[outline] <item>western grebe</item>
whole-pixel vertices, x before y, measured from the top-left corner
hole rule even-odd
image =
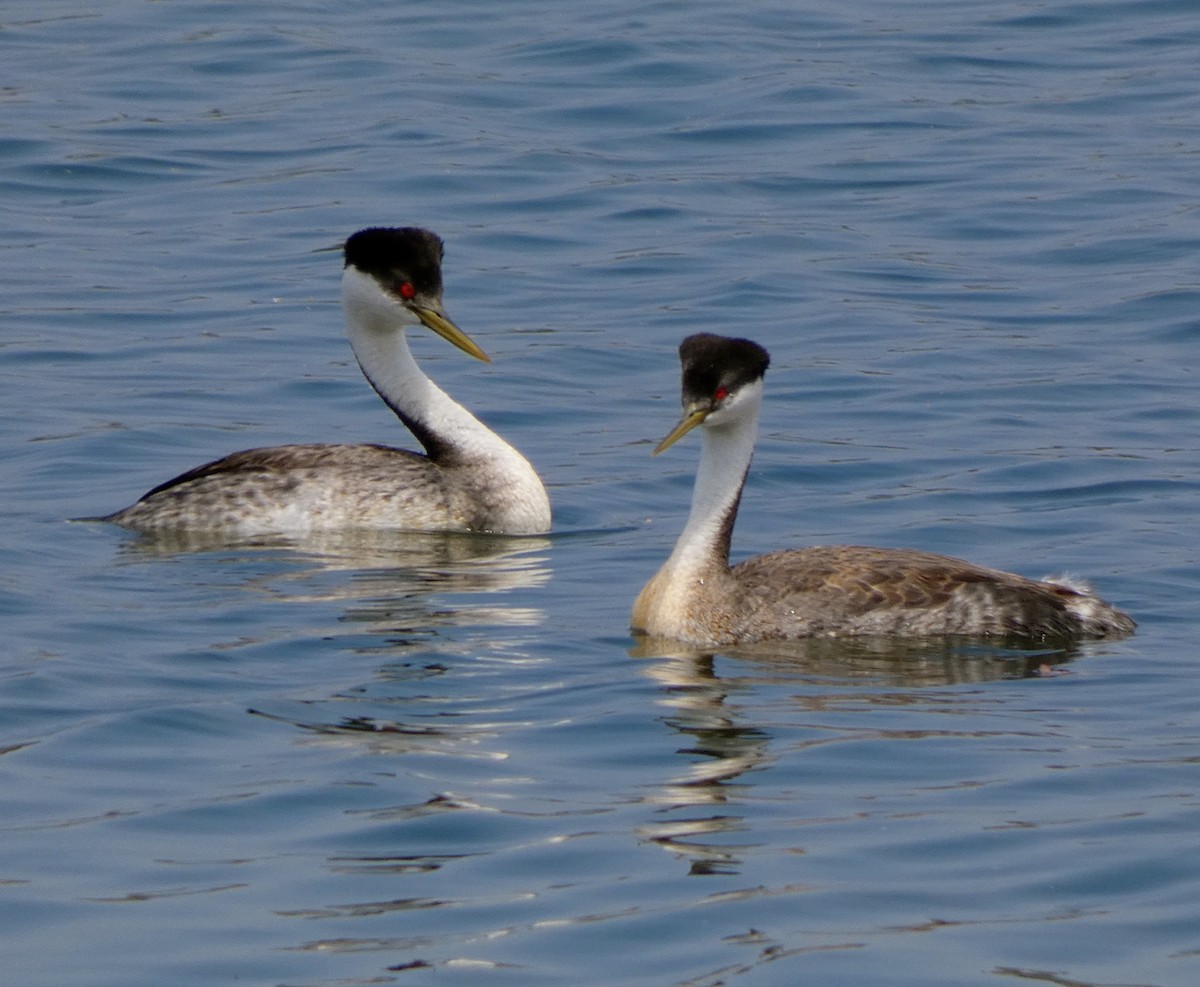
[[[703,426],[703,446],[688,520],[668,560],[641,591],[633,607],[632,626],[636,632],[701,645],[725,645],[769,640],[842,635],[1016,637],[1028,639],[1098,638],[1131,634],[1136,624],[1078,582],[1053,579],[1037,581],[953,558],[914,550],[848,546],[823,546],[773,552],[729,567],[730,539],[754,446],[769,353],[755,342],[698,333],[681,343],[683,418],[654,451],[660,453],[696,426]]]
[[[151,490],[132,506],[103,518],[137,530],[218,529],[240,534],[305,532],[312,529],[365,528],[529,534],[547,532],[552,518],[548,498],[540,477],[524,457],[439,388],[418,366],[406,343],[405,326],[421,324],[479,360],[489,361],[485,353],[445,315],[442,303],[442,239],[420,228],[369,228],[353,234],[343,245],[342,303],[350,344],[367,381],[426,449],[426,455],[373,444],[304,444],[246,450],[195,468]]]

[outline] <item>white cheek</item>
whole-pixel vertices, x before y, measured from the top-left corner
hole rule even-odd
[[[407,309],[395,298],[385,291],[375,279],[351,266],[344,270],[342,285],[342,299],[345,310],[352,319],[367,328],[394,329],[398,320],[404,324],[415,324],[417,320],[409,315]]]

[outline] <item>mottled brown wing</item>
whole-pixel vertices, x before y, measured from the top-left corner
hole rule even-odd
[[[1071,634],[1082,630],[1078,618],[1069,611],[1066,597],[1071,591],[953,558],[911,550],[844,546],[827,546],[776,553],[750,560],[734,569],[746,628],[761,636],[799,636],[828,633],[870,633],[916,635],[949,634],[1042,636]]]
[[[985,583],[999,586],[1038,588],[1031,580],[950,557],[904,549],[882,549],[860,546],[820,546],[779,552],[750,559],[734,568],[739,582],[745,588],[773,586],[775,594],[786,584],[795,594],[836,599],[840,607],[856,613],[883,607],[933,608],[947,604],[956,593],[971,586]]]

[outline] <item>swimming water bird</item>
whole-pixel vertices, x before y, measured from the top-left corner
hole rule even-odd
[[[1006,637],[1036,640],[1117,637],[1131,633],[1136,624],[1126,615],[1095,596],[1086,585],[1062,578],[1037,581],[953,558],[914,550],[848,546],[821,546],[773,552],[729,566],[731,537],[754,446],[769,353],[751,340],[701,334],[689,336],[681,344],[683,418],[655,449],[657,455],[697,426],[703,427],[703,445],[688,520],[668,560],[641,591],[633,607],[632,627],[636,632],[698,645],[742,644],[768,640],[850,635]]]
[[[289,445],[238,452],[189,471],[149,491],[135,504],[102,519],[143,531],[218,530],[239,534],[298,533],[319,529],[362,528],[533,534],[550,530],[550,503],[539,475],[519,452],[446,394],[420,369],[407,346],[405,327],[423,325],[468,354],[486,362],[489,358],[444,312],[442,301],[442,239],[420,228],[368,228],[353,234],[343,245],[342,303],[350,344],[368,382],[425,448],[425,455],[375,444],[317,444]]]

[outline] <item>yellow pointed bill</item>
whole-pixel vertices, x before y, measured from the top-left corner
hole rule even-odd
[[[491,362],[489,357],[472,339],[441,312],[433,308],[415,305],[409,305],[410,309],[424,325],[462,351],[484,362]]]
[[[668,435],[662,439],[653,451],[653,455],[660,454],[694,428],[703,423],[712,409],[706,408],[698,408],[687,413]]]

